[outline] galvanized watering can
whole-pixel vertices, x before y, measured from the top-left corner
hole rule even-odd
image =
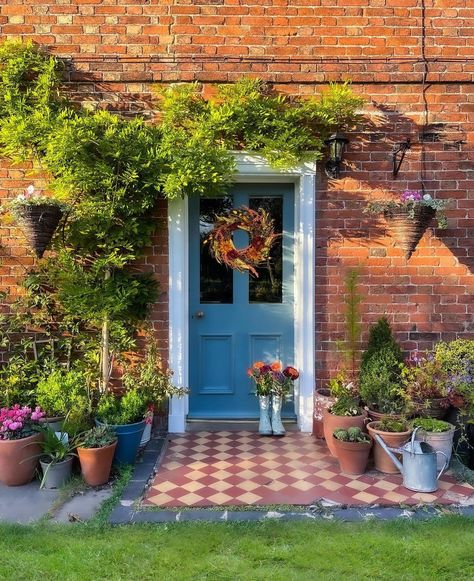
[[[375,438],[392,460],[403,475],[403,486],[410,490],[417,492],[435,492],[438,488],[438,480],[446,468],[449,462],[447,456],[443,452],[435,450],[432,446],[425,442],[419,441],[415,441],[415,435],[418,428],[415,428],[410,441],[400,448],[389,448],[380,435],[376,434]],[[441,454],[445,459],[442,469],[437,474],[437,454]],[[402,464],[397,458],[394,453],[398,453],[402,454]]]

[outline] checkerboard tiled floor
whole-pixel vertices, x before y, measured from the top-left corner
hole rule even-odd
[[[340,473],[337,460],[331,457],[324,443],[306,434],[291,431],[283,438],[260,437],[257,433],[245,431],[233,431],[191,433],[181,436],[171,436],[168,446],[154,481],[146,495],[144,505],[162,507],[260,505],[306,505],[323,499],[341,504],[366,506],[374,504],[385,505],[430,503],[441,504],[456,504],[474,501],[474,488],[467,484],[458,483],[451,475],[443,475],[439,483],[439,491],[429,494],[412,492],[401,486],[402,475],[383,475],[374,471],[358,476],[347,476]]]

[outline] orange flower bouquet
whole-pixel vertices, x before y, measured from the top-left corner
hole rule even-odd
[[[256,393],[258,396],[273,395],[286,395],[289,393],[293,383],[299,377],[299,373],[295,367],[288,366],[283,369],[281,363],[277,361],[270,363],[264,363],[258,360],[248,369],[247,374],[255,381],[256,387]]]

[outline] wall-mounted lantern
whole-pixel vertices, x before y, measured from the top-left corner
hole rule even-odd
[[[337,133],[333,133],[325,142],[329,149],[329,156],[325,166],[325,172],[328,177],[332,179],[338,178],[340,173],[340,168],[346,146],[349,142],[349,140],[341,134]]]

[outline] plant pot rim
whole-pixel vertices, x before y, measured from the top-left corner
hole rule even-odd
[[[424,429],[420,427],[417,431],[417,434],[425,434],[431,436],[435,436],[445,434],[449,434],[455,431],[457,427],[453,425],[448,422],[445,423],[449,423],[450,427],[450,428],[444,431],[429,431]]]
[[[66,416],[64,415],[57,415],[53,416],[47,416],[43,418],[41,418],[40,422],[42,423],[55,422],[64,420]]]
[[[413,428],[405,431],[399,432],[390,432],[378,429],[379,428],[374,427],[374,424],[380,423],[377,421],[372,421],[367,424],[367,428],[382,435],[404,435],[408,436],[413,432]]]
[[[319,388],[315,390],[316,393],[322,395],[326,397],[333,397],[330,389],[328,388]]]
[[[37,438],[38,436],[42,436],[42,432],[37,432],[35,433],[30,435],[22,438],[8,439],[0,439],[0,444],[5,443],[12,443],[23,442],[30,439]]]
[[[349,415],[351,416],[345,415],[340,415],[334,414],[327,408],[325,408],[324,413],[326,413],[334,417],[349,418],[357,419],[363,417],[367,417],[367,413],[366,410],[362,409],[360,414],[354,415]]]
[[[70,462],[74,459],[74,457],[71,453],[71,455],[68,455],[64,460],[57,462],[51,461],[49,462],[45,460],[41,457],[39,459],[42,464],[49,465],[61,465]]]
[[[333,441],[334,441],[336,445],[340,445],[342,446],[347,445],[350,447],[363,445],[361,446],[370,446],[372,445],[372,441],[353,442],[340,440],[338,439],[333,435]]]
[[[131,423],[123,424],[113,424],[105,422],[99,418],[95,418],[97,422],[102,425],[106,425],[112,428],[126,426],[136,426],[145,423],[145,419],[144,419],[140,421]]]
[[[88,450],[86,451],[93,450],[103,450],[108,449],[116,445],[118,441],[118,438],[117,438],[110,444],[105,446],[97,447],[92,447],[78,446],[77,448],[78,452],[80,450]]]

